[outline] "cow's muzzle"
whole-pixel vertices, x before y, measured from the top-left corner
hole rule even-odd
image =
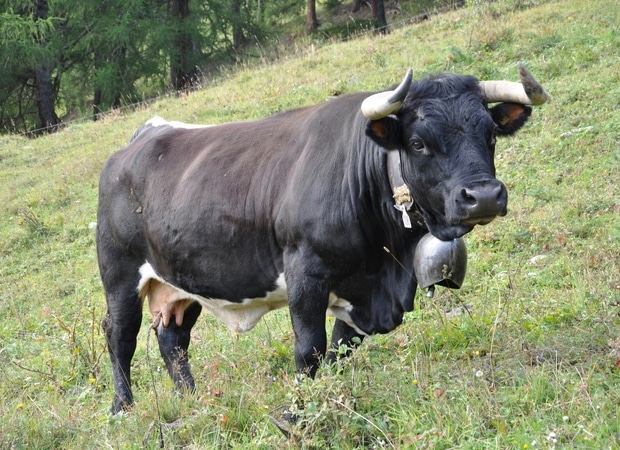
[[[507,212],[507,191],[505,187],[501,182],[495,180],[486,183],[468,187],[464,187],[456,194],[457,211],[459,211],[459,222],[465,225],[471,226],[478,225],[484,225],[490,222],[498,216],[504,216]]]

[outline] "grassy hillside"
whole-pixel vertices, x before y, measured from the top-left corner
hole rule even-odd
[[[373,37],[307,50],[303,56],[259,69],[240,69],[218,84],[187,96],[160,101],[128,115],[111,115],[98,122],[71,126],[38,141],[17,137],[0,137],[0,297],[5,313],[0,325],[0,448],[158,448],[158,417],[162,417],[165,448],[530,448],[618,448],[620,444],[620,74],[620,7],[616,0],[566,0],[527,2],[506,0],[496,2],[472,1],[470,7],[435,17],[419,25],[396,29],[387,37]],[[498,142],[497,170],[510,192],[509,215],[468,235],[469,267],[465,286],[459,291],[439,290],[431,301],[418,292],[416,309],[394,333],[369,339],[354,356],[313,382],[295,383],[290,324],[286,310],[270,314],[251,333],[235,336],[206,312],[196,325],[191,360],[198,386],[196,396],[173,395],[145,315],[134,365],[135,410],[112,418],[107,414],[112,397],[111,371],[99,324],[106,308],[96,266],[94,238],[98,174],[105,159],[126,143],[136,127],[154,115],[189,122],[216,123],[257,118],[292,107],[324,101],[328,96],[367,89],[382,89],[398,81],[410,66],[417,76],[444,70],[491,78],[517,79],[516,61],[524,61],[554,97],[551,103],[535,110],[530,124],[516,137]],[[306,405],[301,428],[287,441],[266,417],[296,394]]]

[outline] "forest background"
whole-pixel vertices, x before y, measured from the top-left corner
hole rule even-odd
[[[300,40],[306,42],[348,37],[367,30],[388,31],[387,18],[411,17],[434,8],[447,8],[463,2],[450,0],[305,0],[0,0],[0,133],[39,133],[55,131],[65,122],[80,118],[97,119],[101,113],[169,93],[195,88],[209,82],[223,70],[238,64],[278,57],[294,51]]]

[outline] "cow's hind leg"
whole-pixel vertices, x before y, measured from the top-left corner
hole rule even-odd
[[[160,322],[156,329],[157,336],[161,355],[164,360],[168,372],[174,383],[177,390],[193,392],[195,388],[195,383],[189,365],[188,352],[191,330],[200,314],[202,308],[200,304],[196,302],[192,302],[184,309],[182,325],[177,325],[175,316],[172,316],[167,327],[163,327],[163,322]]]
[[[349,356],[352,350],[361,343],[365,336],[356,331],[356,330],[340,319],[337,319],[334,325],[331,340],[331,348],[327,355],[326,360],[327,363],[332,363],[340,356]],[[346,350],[342,352],[339,350],[341,346],[346,346]]]
[[[142,317],[142,302],[136,291],[137,280],[127,280],[123,285],[117,277],[113,289],[108,286],[104,275],[104,286],[106,286],[107,313],[102,323],[107,342],[113,371],[114,389],[114,398],[111,410],[113,415],[124,409],[128,409],[133,403],[130,368],[131,362],[136,349],[137,337],[140,328]]]

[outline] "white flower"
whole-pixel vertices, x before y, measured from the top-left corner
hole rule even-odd
[[[481,378],[484,374],[482,370],[478,370],[475,374],[475,375],[477,378]]]

